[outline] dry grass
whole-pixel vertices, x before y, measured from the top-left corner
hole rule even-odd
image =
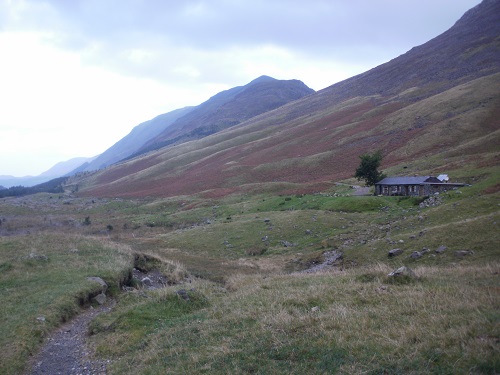
[[[499,370],[498,278],[500,265],[496,263],[484,266],[422,267],[415,269],[419,279],[406,285],[388,282],[387,274],[391,269],[379,263],[370,268],[312,275],[238,276],[230,277],[225,288],[203,281],[196,281],[191,285],[205,302],[202,306],[171,319],[148,331],[141,342],[146,349],[142,350],[134,346],[121,351],[114,359],[112,373],[226,373],[383,373],[492,373]],[[152,301],[143,301],[144,307],[154,311],[158,304],[170,303],[174,306],[181,301],[172,299],[173,291],[157,292]],[[130,333],[119,331],[98,333],[94,338],[103,351],[108,340],[115,342]],[[124,305],[124,310],[113,317],[119,321],[126,318],[128,309]]]

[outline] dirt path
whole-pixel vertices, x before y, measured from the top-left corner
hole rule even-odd
[[[31,370],[30,375],[97,375],[106,374],[107,366],[110,361],[102,360],[95,360],[91,355],[91,350],[86,342],[89,323],[98,315],[102,313],[109,312],[113,307],[116,302],[108,299],[105,305],[89,308],[61,327],[51,334],[41,350],[31,363]],[[142,288],[149,290],[165,287],[168,284],[166,278],[156,270],[152,270],[146,274],[134,268],[133,273],[133,277],[138,282],[143,284]]]
[[[94,308],[90,308],[62,326],[48,338],[43,348],[33,362],[31,375],[37,375],[76,374],[87,375],[106,374],[107,361],[96,361],[90,358],[90,350],[86,344],[86,339],[88,328],[90,321],[100,314],[111,310],[114,302],[110,301],[105,305]]]

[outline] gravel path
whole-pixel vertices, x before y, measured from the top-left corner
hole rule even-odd
[[[106,374],[107,361],[96,361],[90,358],[91,353],[86,342],[88,327],[91,320],[101,313],[108,311],[112,308],[112,301],[108,304],[94,308],[90,308],[62,326],[49,337],[44,346],[38,355],[34,360],[31,375],[39,375],[44,374],[48,375],[65,374],[93,375],[102,374]]]
[[[109,361],[103,361],[95,360],[91,355],[92,352],[86,341],[89,323],[98,315],[105,312],[109,312],[113,307],[115,302],[108,299],[105,305],[89,308],[62,326],[49,337],[41,350],[32,362],[30,375],[97,375],[106,374],[106,369]],[[148,290],[161,288],[167,286],[167,280],[158,270],[151,270],[148,274],[135,269],[133,271],[133,278],[142,283],[142,288]]]

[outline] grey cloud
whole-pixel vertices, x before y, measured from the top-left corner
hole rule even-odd
[[[213,1],[115,0],[47,0],[43,3],[38,0],[29,0],[38,13],[44,4],[58,14],[58,19],[46,9],[46,17],[39,17],[40,22],[48,16],[60,29],[64,23],[64,31],[75,35],[82,34],[91,40],[134,42],[134,36],[139,35],[143,37],[154,36],[156,40],[165,39],[172,43],[200,48],[214,49],[237,45],[272,43],[292,48],[311,50],[337,45],[346,46],[358,43],[405,43],[407,39],[414,40],[417,34],[434,34],[440,30],[447,13],[450,25],[464,10],[479,2],[471,0],[443,0],[438,3],[429,0],[393,1],[352,0],[348,1],[318,0],[299,1],[295,0]],[[440,20],[432,19],[436,14]]]
[[[31,26],[55,31],[55,41],[65,48],[77,49],[89,64],[104,64],[120,71],[158,79],[175,79],[175,67],[183,64],[196,66],[199,71],[213,74],[222,69],[234,69],[233,63],[216,58],[218,52],[230,58],[230,48],[253,48],[264,45],[274,45],[314,59],[359,60],[383,62],[444,31],[467,9],[477,4],[479,0],[412,0],[404,1],[382,0],[255,0],[251,1],[211,0],[201,1],[129,0],[27,0],[29,5],[22,14]],[[134,52],[146,54],[142,60],[132,59]]]

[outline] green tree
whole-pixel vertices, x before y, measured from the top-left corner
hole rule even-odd
[[[377,169],[381,166],[380,165],[383,157],[382,152],[379,150],[372,154],[366,153],[359,156],[361,160],[359,165],[355,172],[354,176],[359,180],[364,180],[367,186],[371,186],[387,176]]]

